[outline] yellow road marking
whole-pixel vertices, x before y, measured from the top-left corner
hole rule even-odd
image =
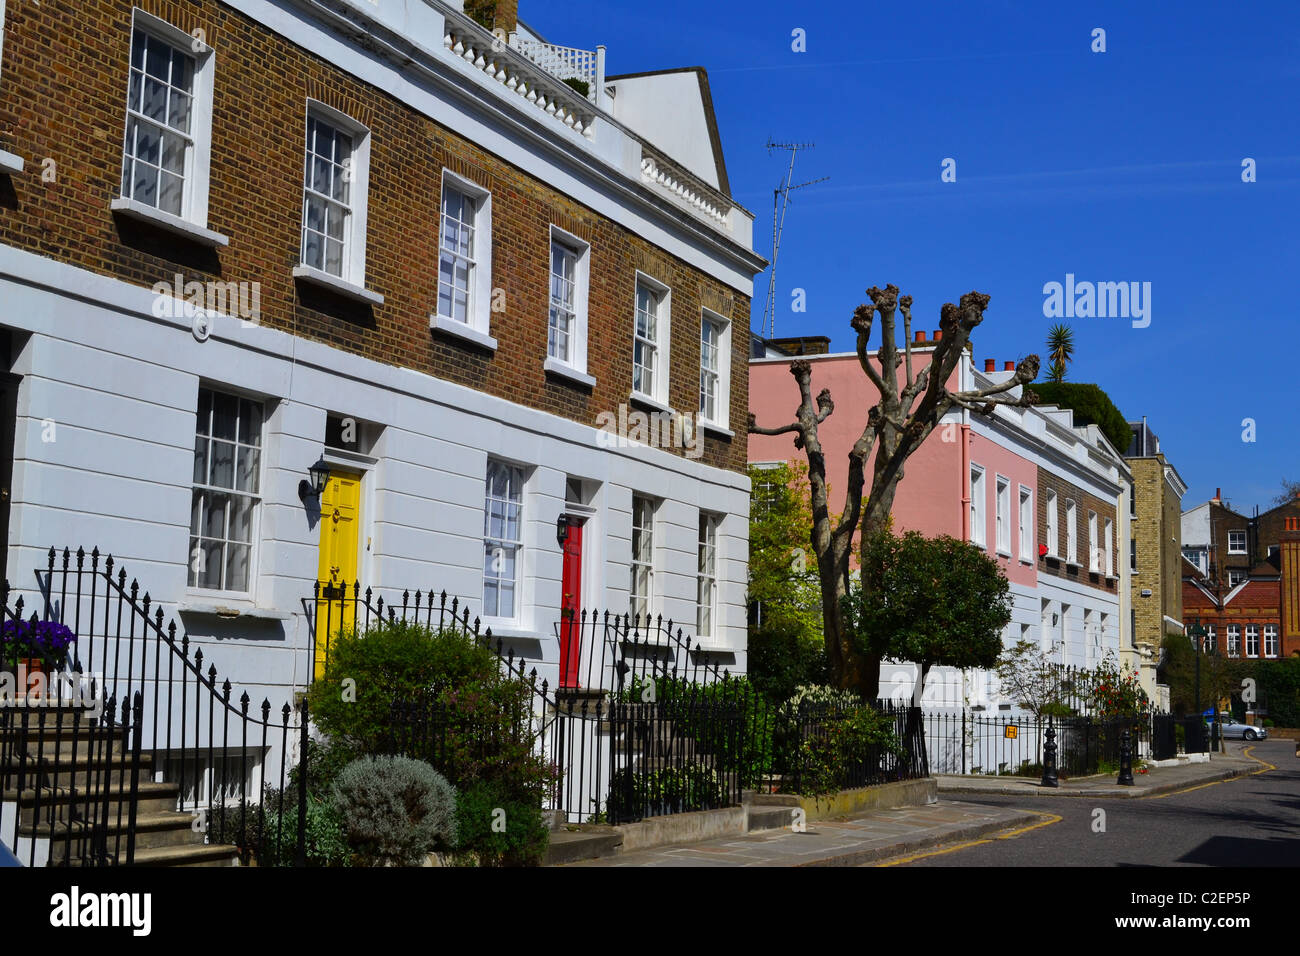
[[[1235,777],[1224,780],[1220,780],[1194,786],[1163,794],[1149,795],[1137,799],[1161,799],[1172,796],[1182,794],[1243,778]],[[1261,768],[1246,775],[1256,775],[1278,769],[1277,767],[1255,756],[1251,752],[1254,748],[1254,744],[1243,749],[1243,755],[1263,765]]]
[[[1277,767],[1260,758],[1256,757],[1251,751],[1255,748],[1253,744],[1245,748],[1243,752],[1245,756],[1264,765],[1260,770],[1253,771],[1251,775],[1255,775],[1277,769]]]
[[[977,846],[990,843],[995,839],[1001,840],[1015,838],[1022,834],[1038,828],[1050,825],[1061,821],[1062,817],[1054,814],[1040,813],[1035,812],[1040,816],[1046,818],[1036,823],[1004,832],[993,838],[988,838],[969,841],[951,846],[918,853],[875,864],[877,868],[905,864],[921,859],[955,852]]]

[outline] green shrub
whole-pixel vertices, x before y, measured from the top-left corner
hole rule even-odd
[[[531,733],[533,690],[522,680],[505,677],[497,654],[461,631],[432,629],[406,622],[387,622],[361,634],[343,633],[331,643],[331,654],[325,676],[313,684],[309,697],[313,719],[343,752],[354,755],[410,750],[410,755],[428,761],[457,788],[481,780],[499,783],[513,799],[540,804],[556,777],[556,769],[536,753]],[[411,703],[423,714],[441,707],[435,739],[422,740],[410,735],[413,727],[400,714],[394,718],[393,703]]]
[[[728,805],[727,785],[714,768],[692,763],[649,770],[625,767],[613,776],[607,803],[610,815],[623,819],[716,808]]]
[[[338,808],[332,800],[309,798],[307,804],[305,852],[307,866],[314,867],[348,866],[352,853],[346,839],[343,820]],[[264,827],[266,845],[259,863],[263,865],[294,866],[296,858],[298,823],[297,805],[286,805],[284,811],[278,811],[276,803],[268,801]]]
[[[799,791],[807,796],[834,792],[851,786],[865,768],[869,773],[877,768],[866,765],[883,758],[886,753],[902,756],[902,747],[897,736],[894,716],[882,713],[869,706],[862,706],[845,714],[836,713],[828,714],[818,727],[818,718],[804,715],[802,722],[806,728],[811,722],[813,732],[806,732],[797,752]]]
[[[331,796],[342,819],[354,863],[365,866],[396,865],[419,866],[431,851],[451,849],[456,843],[456,793],[450,783],[426,763],[403,757],[364,757],[347,765],[336,779]]]
[[[456,804],[456,818],[459,834],[457,851],[462,854],[472,854],[478,864],[486,866],[538,866],[544,859],[549,842],[549,833],[538,804],[514,799],[505,787],[498,783],[479,781],[458,792]]]
[[[782,630],[764,628],[751,630],[749,634],[747,661],[747,676],[756,689],[771,701],[778,702],[786,700],[795,694],[800,686],[824,684],[830,676],[824,643],[818,634],[808,637],[793,629]]]
[[[1096,424],[1108,440],[1121,454],[1125,453],[1132,440],[1132,435],[1124,415],[1113,403],[1107,394],[1095,384],[1064,382],[1037,382],[1027,388],[1037,394],[1041,404],[1052,404],[1073,410],[1075,425]]]

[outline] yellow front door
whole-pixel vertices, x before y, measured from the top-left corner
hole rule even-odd
[[[349,474],[332,474],[321,497],[320,538],[318,580],[320,584],[316,610],[315,677],[323,677],[328,658],[330,641],[342,630],[352,627],[356,622],[355,592],[358,570],[359,513],[361,476]]]

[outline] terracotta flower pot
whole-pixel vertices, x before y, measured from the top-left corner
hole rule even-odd
[[[45,695],[43,690],[48,688],[48,676],[45,670],[44,661],[39,658],[25,658],[18,661],[17,677],[20,692],[29,700],[42,700]],[[32,677],[36,674],[40,674],[44,677],[36,683],[36,687],[32,689]]]

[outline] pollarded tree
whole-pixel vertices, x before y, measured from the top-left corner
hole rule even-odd
[[[930,356],[930,363],[914,375],[911,326],[912,296],[899,297],[897,286],[868,289],[872,304],[858,306],[852,320],[859,363],[879,398],[867,408],[864,429],[850,450],[844,508],[833,516],[828,500],[825,454],[817,430],[835,408],[828,388],[812,396],[810,362],[793,361],[790,369],[801,394],[794,422],[780,427],[760,427],[750,415],[749,433],[767,435],[793,434],[795,447],[806,454],[813,519],[811,542],[820,581],[825,642],[833,681],[872,700],[878,695],[880,657],[856,646],[845,625],[842,601],[850,586],[850,555],[856,532],[872,536],[885,530],[907,461],[951,409],[960,408],[988,415],[999,405],[1033,405],[1034,395],[1023,388],[1019,396],[1010,395],[1011,390],[1035,380],[1040,363],[1037,354],[1022,360],[1009,380],[980,390],[954,391],[947,384],[960,362],[972,330],[981,323],[990,297],[975,291],[962,296],[959,304],[945,303],[940,311],[941,337]],[[881,338],[876,365],[868,350],[875,314],[880,315]],[[902,310],[904,347],[898,348],[896,316]],[[868,493],[865,469],[874,451],[871,482]]]

